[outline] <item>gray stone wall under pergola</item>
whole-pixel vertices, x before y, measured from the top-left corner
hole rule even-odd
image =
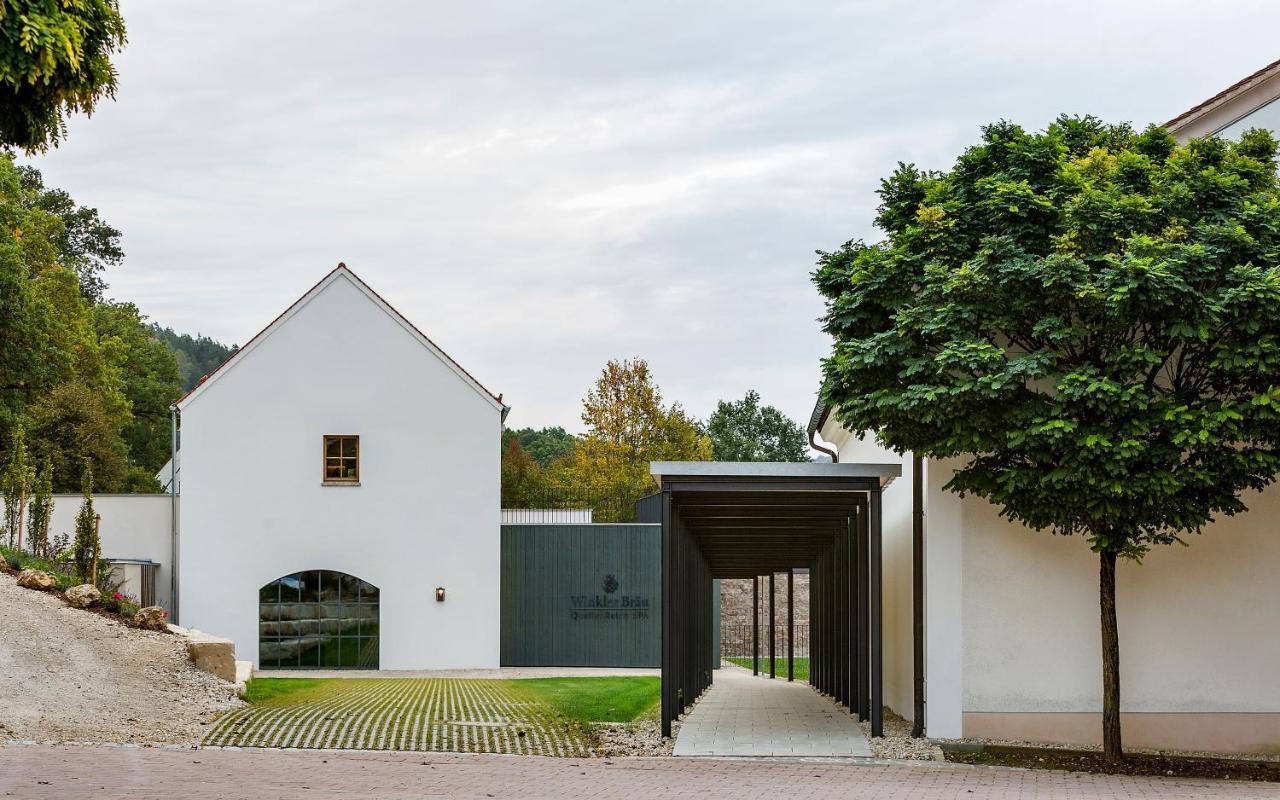
[[[714,579],[752,578],[806,567],[810,570],[810,664],[812,685],[871,723],[873,737],[882,735],[883,677],[881,578],[881,491],[902,472],[899,464],[711,462],[652,462],[651,473],[660,490],[637,503],[638,521],[662,524],[662,735],[671,736],[671,723],[710,686],[717,663],[711,643],[714,623],[712,589]]]

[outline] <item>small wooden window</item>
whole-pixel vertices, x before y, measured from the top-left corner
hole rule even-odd
[[[324,440],[324,483],[359,483],[359,437],[351,435],[325,435]]]

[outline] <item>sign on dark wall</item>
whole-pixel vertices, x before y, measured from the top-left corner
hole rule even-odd
[[[502,525],[501,601],[502,611],[501,663],[505,666],[585,666],[658,667],[661,659],[660,566],[661,526],[636,524],[630,525]]]

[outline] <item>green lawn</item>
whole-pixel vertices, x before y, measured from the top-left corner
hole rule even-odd
[[[268,678],[254,677],[247,684],[243,699],[250,704],[259,705],[275,705],[299,702],[304,694],[323,694],[325,684],[332,679],[288,678]]]
[[[253,678],[246,689],[247,705],[221,716],[203,738],[206,745],[507,753],[581,757],[592,753],[600,741],[590,723],[656,719],[660,682],[657,676],[618,677],[522,679],[517,680],[430,678]]]
[[[809,681],[809,659],[798,657],[794,659],[795,665],[795,680],[805,682]],[[785,657],[776,659],[776,672],[779,679],[786,680],[787,664]],[[752,660],[749,656],[744,658],[732,657],[725,660],[750,670],[752,666]],[[768,658],[762,657],[759,662],[760,670],[763,676],[768,677]]]
[[[585,722],[629,722],[656,708],[660,698],[660,678],[656,676],[629,676],[621,677],[545,678],[514,680],[511,684],[528,690],[565,716]]]

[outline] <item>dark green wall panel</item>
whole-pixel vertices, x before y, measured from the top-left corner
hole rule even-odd
[[[659,667],[661,658],[661,526],[638,524],[535,525],[503,525],[501,545],[501,663],[505,666],[578,666]]]

